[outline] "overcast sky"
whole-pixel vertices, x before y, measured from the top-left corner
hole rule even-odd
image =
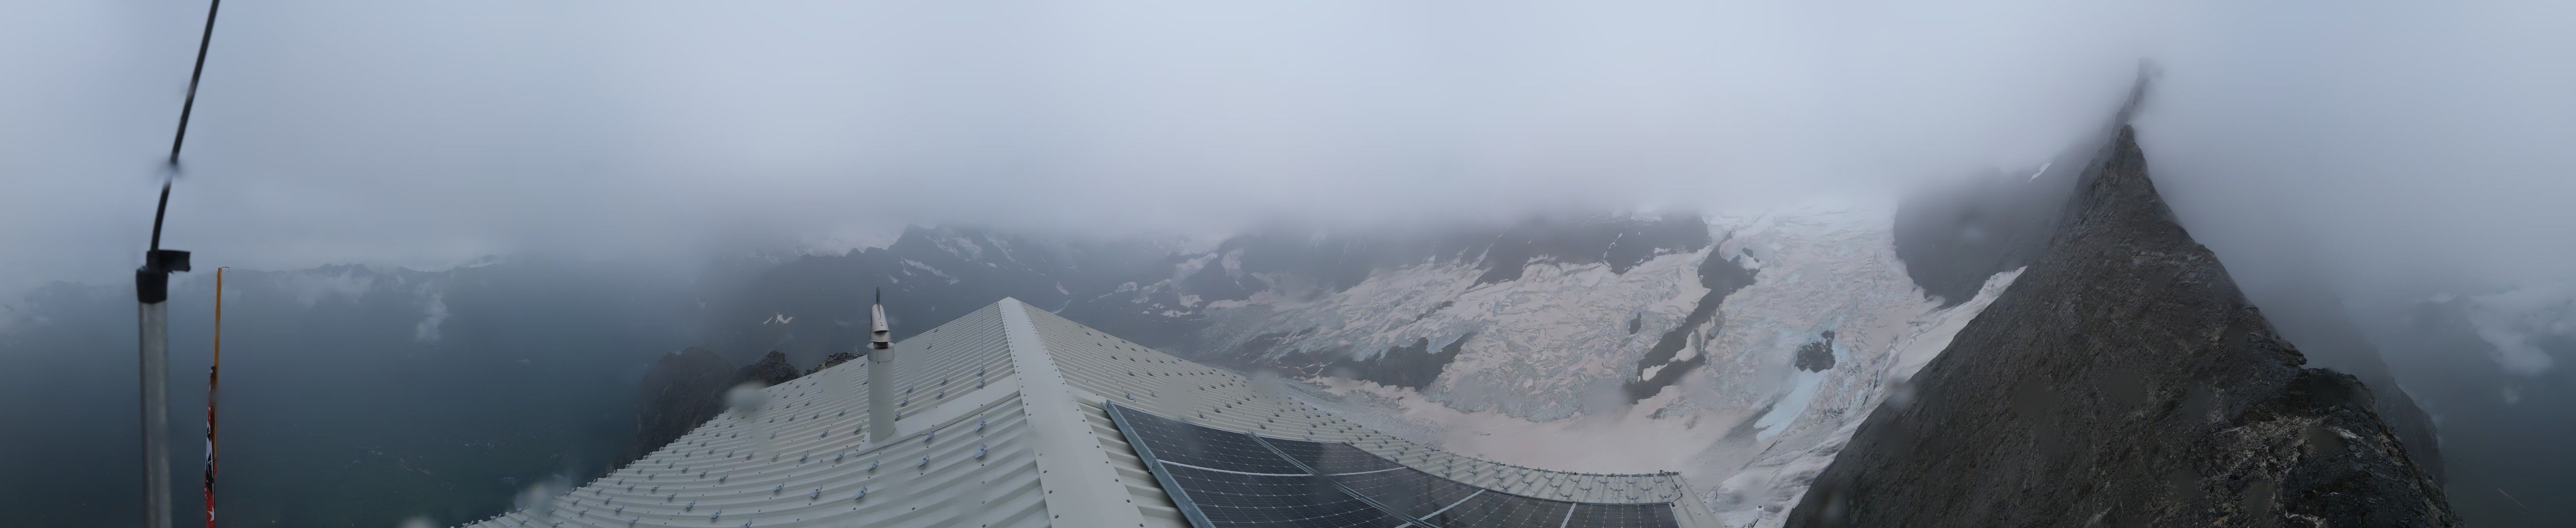
[[[2575,254],[2576,48],[2567,4],[2277,2],[1714,2],[1271,1],[917,2],[233,2],[219,20],[165,243],[199,252],[199,263],[281,268],[343,262],[427,266],[543,248],[593,254],[752,241],[840,247],[881,243],[905,223],[979,223],[1009,228],[1207,235],[1277,219],[1369,224],[1505,216],[1543,206],[1724,208],[2031,166],[2099,125],[2147,58],[2164,71],[2140,127],[2157,177],[2197,235],[2234,262],[2325,262],[2323,272],[2351,285],[2452,277],[2461,285],[2568,279]],[[108,0],[17,3],[0,28],[0,297],[49,279],[120,280],[136,263],[202,18],[202,4]]]

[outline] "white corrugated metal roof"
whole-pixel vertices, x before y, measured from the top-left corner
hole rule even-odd
[[[466,525],[479,527],[824,526],[944,527],[1104,526],[1175,527],[1187,525],[1101,408],[1103,400],[1212,427],[1275,437],[1348,443],[1427,472],[1508,493],[1583,502],[1677,503],[1685,526],[1714,525],[1677,474],[1584,474],[1523,468],[1465,457],[1397,439],[1291,400],[1258,395],[1243,376],[1199,365],[1116,338],[1008,298],[897,344],[897,437],[886,443],[867,442],[866,360],[848,362],[766,390],[767,404],[750,412],[728,411],[648,456],[541,505]]]

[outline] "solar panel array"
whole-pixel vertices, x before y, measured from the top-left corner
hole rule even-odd
[[[1112,418],[1192,524],[1201,528],[1268,527],[1324,528],[1471,527],[1594,528],[1678,527],[1671,503],[1611,504],[1560,501],[1506,493],[1427,473],[1346,443],[1274,438],[1202,426],[1111,403],[1108,407]]]

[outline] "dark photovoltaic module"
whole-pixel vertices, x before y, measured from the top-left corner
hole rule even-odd
[[[1516,495],[1453,480],[1409,467],[1348,444],[1264,437],[1192,424],[1110,403],[1108,413],[1189,521],[1199,528],[1269,527],[1328,528],[1380,528],[1411,527],[1654,528],[1678,526],[1670,503],[1630,504],[1577,503]]]

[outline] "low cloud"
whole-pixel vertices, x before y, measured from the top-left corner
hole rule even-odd
[[[1074,7],[929,2],[623,3],[413,2],[244,4],[227,8],[215,38],[166,238],[207,264],[281,268],[345,262],[444,267],[490,254],[547,253],[692,258],[714,248],[881,245],[904,223],[969,223],[1054,233],[1211,235],[1278,220],[1363,225],[1515,216],[1543,208],[1733,207],[1825,193],[1886,192],[1940,177],[2027,171],[2099,125],[2147,59],[2164,72],[2139,126],[2160,183],[2191,228],[2247,277],[2320,269],[2359,303],[2563,279],[2576,245],[2552,242],[2576,226],[2573,178],[2576,106],[2576,39],[2555,26],[2576,8],[2553,5],[2343,5],[2205,2],[2064,3],[2033,0],[1936,5],[1765,1],[1120,3]],[[0,94],[0,266],[0,298],[44,280],[119,281],[145,243],[153,189],[203,13],[189,6],[77,2],[44,5],[0,23],[0,67],[17,73]]]

